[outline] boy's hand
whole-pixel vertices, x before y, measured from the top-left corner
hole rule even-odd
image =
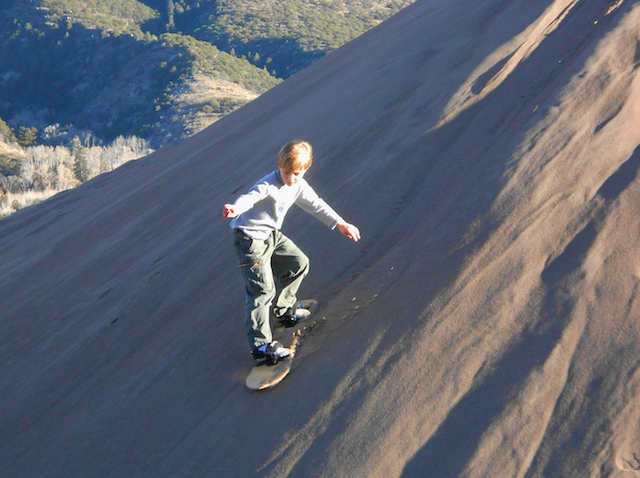
[[[344,222],[336,224],[341,233],[346,237],[356,242],[360,239],[360,232],[357,227],[351,224]]]
[[[238,215],[233,204],[226,204],[223,206],[222,213],[223,217],[228,218],[234,218],[238,216]]]

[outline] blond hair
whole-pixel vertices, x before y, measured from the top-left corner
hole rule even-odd
[[[313,154],[311,145],[308,142],[299,140],[294,140],[284,145],[278,153],[277,162],[277,166],[288,173],[299,170],[307,170],[311,166]]]

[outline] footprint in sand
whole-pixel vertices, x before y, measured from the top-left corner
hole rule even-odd
[[[626,456],[618,456],[617,464],[620,469],[627,471],[640,471],[640,453],[634,453],[626,454]]]

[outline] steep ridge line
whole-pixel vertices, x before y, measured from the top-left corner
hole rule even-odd
[[[581,0],[556,0],[540,17],[540,18],[520,34],[487,56],[486,60],[477,68],[448,104],[436,128],[440,127],[489,94],[502,84],[509,75],[539,47],[542,42],[558,28],[577,5],[581,3]],[[607,11],[603,16],[609,15],[612,11]],[[562,58],[558,58],[557,62],[562,63]]]

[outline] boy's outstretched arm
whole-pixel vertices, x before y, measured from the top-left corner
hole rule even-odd
[[[346,222],[339,222],[336,226],[344,236],[356,242],[360,239],[360,233],[359,229],[355,226]]]

